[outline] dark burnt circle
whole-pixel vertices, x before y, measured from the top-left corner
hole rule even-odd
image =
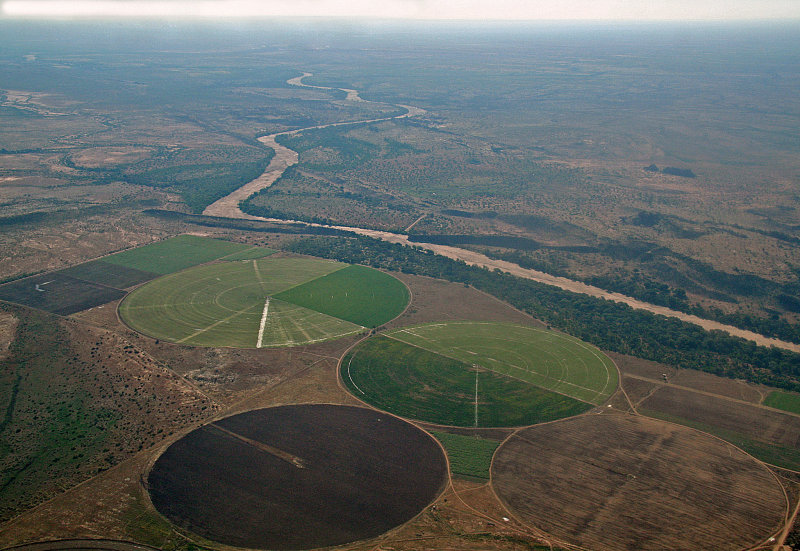
[[[154,465],[147,479],[153,505],[174,524],[214,541],[235,546],[282,550],[307,549],[341,544],[375,537],[411,519],[440,494],[446,482],[446,461],[438,444],[419,428],[387,414],[360,407],[325,405],[298,405],[263,409],[236,415],[199,428],[169,447]]]

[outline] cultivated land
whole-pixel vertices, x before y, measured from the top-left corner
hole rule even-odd
[[[352,265],[275,295],[276,299],[282,300],[366,327],[375,327],[388,321],[404,310],[410,298],[406,287],[394,277],[364,266]]]
[[[179,271],[189,267],[211,261],[222,257],[230,256],[247,251],[252,248],[243,244],[191,235],[182,235],[173,238],[111,255],[103,259],[104,262],[147,272],[154,272],[160,274],[167,274]]]
[[[300,405],[256,410],[207,424],[172,445],[156,462],[148,477],[148,487],[155,507],[177,525],[215,541],[241,547],[292,550],[337,545],[375,537],[411,519],[438,496],[446,482],[446,463],[440,448],[430,436],[404,421],[369,409],[326,405]]]
[[[408,302],[408,291],[402,283],[390,276],[369,268],[352,266],[318,259],[269,257],[265,259],[243,260],[210,264],[163,277],[133,291],[119,306],[120,317],[132,328],[153,337],[184,344],[206,346],[254,347],[295,345],[341,337],[361,332],[365,327],[385,322],[400,314]]]
[[[692,430],[639,417],[616,415],[591,415],[527,429],[514,435],[497,452],[492,469],[493,485],[500,498],[519,519],[573,544],[595,550],[738,549],[759,544],[782,525],[787,508],[787,501],[780,484],[766,467],[732,446]]]
[[[70,380],[86,379],[89,391],[105,393],[124,405],[128,399],[133,412],[155,408],[161,417],[138,424],[116,423],[111,447],[114,459],[98,450],[63,450],[62,456],[70,460],[61,473],[87,472],[81,469],[117,465],[12,522],[0,526],[0,546],[57,538],[104,537],[147,544],[159,548],[188,550],[189,541],[149,505],[139,481],[169,440],[164,435],[177,429],[181,433],[219,416],[220,407],[228,415],[266,406],[309,402],[355,404],[355,400],[337,385],[337,361],[355,340],[343,339],[305,347],[262,349],[214,349],[178,346],[140,336],[121,326],[112,308],[97,308],[77,315],[70,325],[80,328],[83,322],[108,328],[91,332],[104,335],[102,344],[95,350],[96,337],[88,340],[75,331],[70,345],[88,364]],[[457,442],[440,427],[434,428],[447,448],[453,473],[458,477],[440,499],[414,520],[376,540],[342,546],[355,551],[367,551],[379,544],[405,550],[453,548],[480,551],[490,549],[519,551],[559,546],[559,537],[519,523],[495,497],[491,487],[462,479],[478,480],[485,475],[491,450],[509,431],[457,428]],[[465,286],[418,276],[398,274],[412,291],[413,301],[404,313],[390,324],[413,325],[433,319],[481,320],[486,318],[518,324],[541,325],[496,299]],[[692,371],[681,371],[627,357],[615,356],[621,367],[660,379],[660,373],[707,390],[742,397],[757,396],[761,388]],[[52,389],[52,366],[62,360],[43,360],[42,369],[25,377],[19,396],[28,393],[24,410],[17,410],[9,426],[35,430],[38,422],[24,420],[49,411],[47,405],[58,401],[59,392]],[[184,399],[199,393],[213,399],[206,410],[197,407],[198,416],[183,417],[187,409],[177,394],[162,394],[150,404],[148,386],[125,388],[132,381],[165,382],[165,373],[170,373],[189,390]],[[39,477],[40,482],[52,486],[53,466],[43,460],[13,487],[15,492],[31,503],[31,473]],[[695,450],[685,456],[692,466],[673,476],[678,479],[706,467],[694,463]],[[626,509],[632,524],[645,517],[650,506]],[[63,439],[83,434],[79,423],[63,425]],[[117,368],[129,360],[139,360],[141,367],[133,371]],[[192,543],[219,549],[220,545],[192,535]],[[597,435],[590,431],[573,444],[594,440]],[[138,455],[131,456],[140,441],[147,445]],[[34,380],[47,381],[40,387],[27,387]],[[615,524],[607,524],[609,537],[614,535]],[[135,420],[139,416],[126,413],[121,418]],[[753,538],[767,537],[753,528]],[[74,474],[59,480],[82,480]],[[539,503],[543,496],[538,493],[531,503]],[[230,440],[216,450],[236,444]],[[86,454],[84,459],[71,459],[79,453]],[[625,405],[613,399],[614,409]],[[638,456],[636,450],[619,454]],[[665,512],[664,522],[675,517]],[[472,434],[480,434],[486,439],[478,440]],[[126,338],[114,345],[120,334]],[[54,350],[66,348],[59,342]],[[94,369],[100,377],[93,381]],[[785,481],[791,493],[793,484]]]
[[[616,368],[611,360],[596,348],[572,337],[551,331],[526,327],[486,323],[447,323],[405,328],[387,333],[390,337],[421,348],[468,363],[474,363],[494,372],[517,379],[596,405],[605,402],[617,388],[618,380]]]
[[[214,260],[226,255],[234,257],[261,258],[272,253],[269,249],[251,247],[243,244],[191,235],[180,235],[175,237],[118,253],[55,272],[29,277],[0,286],[0,299],[40,309],[61,315],[69,315],[122,298],[125,294],[124,289],[185,268]]]
[[[450,322],[446,324],[434,324],[390,331],[361,343],[341,361],[341,380],[354,396],[382,409],[412,418],[445,425],[484,427],[529,425],[579,414],[607,399],[616,388],[616,370],[608,358],[580,341],[565,338],[549,331],[503,324]],[[582,386],[588,381],[598,385],[598,391]],[[598,401],[594,404],[578,398],[589,395]]]
[[[402,232],[375,235],[576,290],[689,319],[769,345],[773,336],[790,350],[800,342],[800,203],[797,196],[798,30],[779,25],[687,27],[486,27],[486,32],[448,26],[409,29],[275,24],[152,26],[0,21],[0,281],[58,270],[128,248],[188,232],[239,242],[244,249],[220,251],[229,260],[261,259],[260,247],[290,249],[302,226],[188,217],[251,181],[273,185],[245,206],[277,216]],[[356,400],[337,384],[338,362],[357,337],[289,348],[245,349],[184,346],[145,337],[120,324],[103,286],[121,291],[182,264],[167,250],[138,266],[109,264],[105,258],[58,275],[73,278],[44,308],[70,314],[71,320],[3,302],[0,341],[11,340],[0,370],[0,504],[2,520],[0,546],[62,538],[112,538],[172,551],[226,547],[183,533],[153,509],[140,482],[159,453],[176,437],[223,415],[297,402],[355,404]],[[763,348],[744,351],[717,335],[639,316],[565,292],[542,308],[531,308],[546,292],[497,275],[508,287],[480,286],[566,331],[621,353],[613,356],[626,377],[603,411],[653,415],[719,435],[765,461],[799,470],[797,416],[771,409],[792,403],[769,396],[773,388],[676,368],[682,366],[800,389],[796,358]],[[522,524],[497,498],[492,484],[456,479],[437,502],[405,525],[369,542],[348,544],[341,549],[550,550],[569,546],[543,525]],[[498,321],[529,326],[538,323],[474,289],[404,274],[413,302],[389,327],[450,320]],[[596,445],[619,455],[613,465],[641,465],[642,448],[595,441],[604,431],[587,430],[564,444],[595,453],[565,473],[559,461],[546,466],[549,475],[584,492],[549,505],[554,523],[620,473],[611,468],[589,483],[575,476],[598,464]],[[695,526],[681,515],[685,505],[663,512],[653,494],[589,522],[607,547],[660,512],[654,533],[673,525]],[[749,468],[707,458],[720,442],[700,438],[680,450],[681,472],[663,471],[652,492],[670,492],[717,467],[732,481]],[[757,521],[727,522],[742,511],[737,504],[705,519],[708,531],[669,547],[716,549],[769,536]],[[397,250],[376,250],[366,259],[339,259],[470,283],[455,263],[429,271]],[[486,466],[486,441],[448,442],[453,468]],[[771,467],[787,491],[794,510],[800,491],[797,474]],[[404,104],[418,105],[411,118],[323,128],[326,124],[394,118]],[[513,430],[437,428],[499,439]],[[771,496],[773,479],[760,478],[747,484]],[[299,165],[281,175],[264,168],[297,159]],[[331,241],[328,249],[304,252],[333,258],[343,243]],[[687,505],[704,508],[706,495],[695,499],[689,488]],[[537,492],[529,504],[547,503],[549,492]],[[643,364],[631,352],[664,362]]]

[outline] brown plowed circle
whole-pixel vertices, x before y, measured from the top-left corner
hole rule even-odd
[[[781,486],[766,467],[735,447],[697,431],[642,417],[615,415],[587,415],[560,422],[528,428],[511,437],[497,452],[492,469],[493,486],[500,499],[517,518],[558,538],[594,550],[739,549],[762,542],[781,527],[787,508],[786,498]]]
[[[331,546],[375,537],[411,519],[440,494],[446,482],[446,462],[440,447],[431,437],[411,424],[386,414],[360,407],[325,405],[298,405],[263,409],[236,415],[199,428],[169,447],[154,465],[147,478],[153,505],[174,524],[215,541],[240,547],[288,550]]]

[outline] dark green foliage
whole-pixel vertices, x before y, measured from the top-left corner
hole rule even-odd
[[[112,212],[114,208],[108,205],[94,205],[94,206],[64,209],[52,211],[39,211],[16,215],[0,217],[0,227],[9,226],[16,226],[20,225],[29,227],[41,224],[55,225],[60,222],[82,218],[93,215],[100,215]]]
[[[461,245],[474,245],[509,248],[526,251],[536,250],[542,247],[540,243],[532,239],[518,236],[488,235],[444,235],[438,234],[415,235],[409,234],[409,241],[427,243],[458,246]]]
[[[238,229],[250,232],[259,232],[285,234],[324,235],[334,235],[338,236],[353,235],[349,232],[330,228],[308,226],[304,223],[290,224],[281,223],[277,224],[266,222],[247,220],[240,220],[182,213],[176,211],[157,209],[148,209],[142,212],[147,215],[166,220],[181,221],[203,227]]]
[[[796,296],[784,294],[781,294],[776,297],[776,299],[780,306],[789,311],[797,313],[800,312],[800,299]]]
[[[601,348],[668,364],[800,391],[800,354],[778,349],[762,347],[748,341],[715,331],[710,332],[692,324],[634,309],[626,305],[570,292],[500,272],[471,266],[420,249],[387,243],[365,237],[349,239],[316,237],[296,241],[288,246],[293,251],[355,263],[366,263],[378,267],[441,278],[471,285],[495,296],[566,332]]]
[[[655,304],[666,306],[677,310],[688,311],[690,307],[685,291],[654,280],[639,273],[636,273],[627,278],[613,275],[590,277],[583,280],[588,284],[605,289],[617,292]]]
[[[695,178],[696,176],[692,170],[690,169],[675,167],[665,167],[661,172],[668,175],[673,175],[688,178]]]
[[[194,213],[201,213],[207,206],[256,178],[264,172],[272,155],[270,154],[260,161],[245,163],[217,163],[159,168],[140,173],[125,175],[125,179],[130,183],[161,188],[167,188],[178,192],[186,203]]]

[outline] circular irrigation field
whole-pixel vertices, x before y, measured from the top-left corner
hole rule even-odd
[[[159,278],[131,292],[119,306],[120,317],[129,326],[140,333],[171,342],[203,346],[223,346],[253,348],[307,344],[358,333],[366,328],[378,326],[402,313],[410,299],[408,289],[394,277],[367,267],[311,258],[267,258],[262,259],[208,264]]]
[[[363,341],[343,358],[340,370],[341,380],[353,395],[379,408],[405,417],[445,425],[472,427],[524,426],[576,415],[606,401],[617,388],[618,374],[613,362],[597,349],[577,339],[551,331],[501,323],[452,322],[430,324],[389,331]]]
[[[599,551],[685,549],[733,550],[752,547],[764,541],[782,526],[788,506],[783,489],[766,466],[732,445],[695,430],[639,416],[606,414],[583,416],[545,425],[526,428],[509,438],[496,452],[492,466],[492,485],[499,498],[518,519],[572,544]]]
[[[154,465],[148,476],[148,488],[155,508],[176,525],[217,542],[241,547],[283,550],[305,549],[336,545],[375,537],[413,518],[439,495],[445,485],[447,474],[446,461],[439,445],[428,435],[412,425],[393,416],[360,407],[313,404],[267,408],[237,415],[200,427],[169,447]]]

